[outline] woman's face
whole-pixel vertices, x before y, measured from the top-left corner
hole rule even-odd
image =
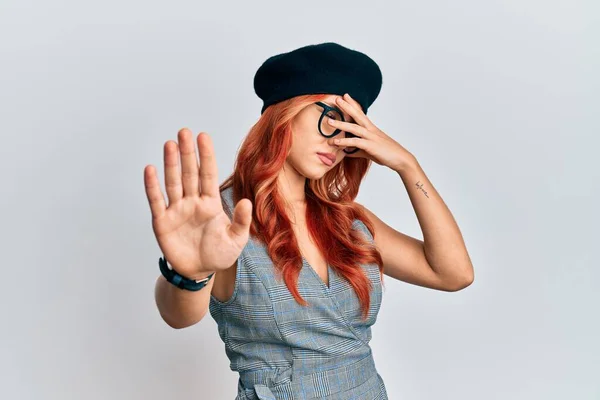
[[[330,138],[321,135],[318,125],[320,117],[323,111],[322,107],[316,104],[311,104],[306,107],[296,116],[292,122],[292,145],[286,161],[291,166],[300,174],[307,178],[315,180],[320,178],[328,171],[340,162],[345,157],[346,153],[341,149],[329,143]],[[331,95],[320,102],[336,108],[341,111],[340,107],[335,103],[335,98],[340,96],[335,95]],[[324,162],[318,153],[330,153],[334,155],[335,161],[330,165]],[[344,121],[355,122],[347,113],[343,112]],[[343,137],[343,133],[340,133],[340,137]],[[326,117],[323,122],[326,124]]]

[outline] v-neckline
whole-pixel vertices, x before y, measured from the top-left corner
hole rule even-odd
[[[331,265],[327,264],[327,269],[328,281],[329,285],[326,284],[324,280],[320,277],[316,271],[309,263],[305,258],[306,257],[302,256],[302,260],[303,262],[313,274],[321,284],[327,291],[331,290],[332,283],[334,278],[332,277],[336,274],[332,273]]]

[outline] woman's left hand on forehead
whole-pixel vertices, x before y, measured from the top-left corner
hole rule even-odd
[[[360,150],[352,154],[345,154],[346,157],[359,157],[368,158],[377,163],[388,167],[398,171],[408,166],[415,161],[414,156],[407,150],[392,138],[373,124],[370,120],[364,113],[360,104],[346,93],[343,97],[336,97],[336,105],[353,118],[355,122],[345,122],[329,119],[334,127],[358,136],[353,138],[342,138],[334,137],[327,140],[332,144],[341,147],[358,147]]]

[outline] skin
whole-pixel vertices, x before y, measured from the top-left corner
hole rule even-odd
[[[398,231],[381,220],[372,212],[360,204],[375,228],[375,243],[382,257],[385,274],[395,279],[421,286],[446,291],[458,291],[470,285],[474,279],[474,270],[458,225],[445,203],[428,178],[415,157],[399,143],[376,126],[362,111],[360,105],[347,94],[343,96],[331,95],[325,102],[343,111],[346,122],[336,122],[333,126],[359,136],[355,138],[341,139],[339,148],[332,140],[321,136],[316,125],[321,107],[314,105],[305,109],[297,116],[293,126],[294,144],[280,177],[281,181],[280,189],[293,208],[294,229],[300,245],[310,264],[317,269],[322,278],[326,279],[324,268],[318,268],[325,264],[320,255],[306,238],[304,186],[306,178],[317,179],[346,156],[341,147],[356,145],[362,150],[357,155],[367,157],[377,163],[396,171],[404,184],[423,232],[424,241]],[[330,152],[338,156],[333,166],[324,165],[314,153],[318,151]]]
[[[307,179],[319,179],[330,169],[343,160],[346,155],[342,148],[332,144],[331,140],[321,135],[318,129],[317,124],[322,112],[322,108],[314,103],[304,108],[292,121],[292,145],[285,162],[277,178],[280,192],[288,205],[288,211],[299,246],[304,257],[328,286],[329,279],[325,261],[309,237],[306,227],[305,215],[306,205],[304,187]],[[212,290],[213,296],[222,301],[230,298],[233,293],[236,270],[235,262],[231,268],[216,273]],[[336,95],[330,95],[321,102],[335,107],[343,113],[345,121],[354,123],[354,119],[345,111],[340,108],[335,102]],[[330,166],[322,163],[316,152],[329,152],[336,155],[336,161]]]
[[[278,177],[279,189],[295,211],[292,216],[301,216],[294,227],[302,254],[326,283],[328,281],[326,264],[307,237],[302,218],[305,213],[304,187],[307,179],[319,179],[346,156],[342,146],[359,147],[358,156],[368,158],[397,172],[406,189],[423,232],[424,241],[401,233],[385,223],[369,210],[361,205],[374,227],[375,244],[381,253],[385,274],[395,279],[420,286],[447,291],[458,291],[470,285],[474,279],[473,267],[460,231],[450,211],[413,155],[366,117],[357,103],[347,93],[343,98],[332,94],[323,101],[343,111],[346,122],[335,122],[333,126],[359,136],[339,140],[339,146],[333,144],[334,140],[321,136],[316,125],[322,109],[313,103],[301,111],[293,121],[293,144]],[[168,211],[177,207],[181,209],[182,194],[190,201],[197,202],[199,176],[204,186],[213,188],[214,203],[218,204],[216,178],[217,174],[213,148],[208,135],[198,135],[198,146],[203,166],[201,174],[197,163],[190,130],[182,129],[179,136],[183,173],[178,172],[177,144],[170,141],[165,145],[165,175],[167,194],[172,205],[167,210],[154,168],[145,168],[145,185],[154,218],[159,218],[167,212],[178,214],[180,210]],[[189,301],[192,294],[179,291],[159,276],[157,284],[157,304],[162,303],[166,313],[176,311],[178,322],[168,323],[175,328],[189,326],[200,320],[208,309],[208,289],[199,292],[203,299],[199,309],[197,300]],[[222,302],[232,296],[236,270],[235,261],[231,267],[217,272],[212,280],[212,294]],[[332,166],[324,165],[315,154],[320,151],[334,153],[337,158]],[[235,221],[237,230],[245,230],[240,217]],[[244,217],[249,221],[251,216],[249,210]]]
[[[329,139],[321,135],[316,125],[323,109],[314,103],[303,109],[292,121],[292,146],[285,163],[278,177],[278,182],[280,190],[292,209],[294,214],[303,211],[306,203],[304,190],[306,179],[318,180],[327,172],[334,167],[345,158],[346,154],[341,148],[331,144]],[[316,152],[329,152],[336,155],[336,161],[330,166],[321,162]],[[343,113],[345,121],[354,122],[352,117],[335,104],[336,95],[330,95],[321,102],[340,109]]]

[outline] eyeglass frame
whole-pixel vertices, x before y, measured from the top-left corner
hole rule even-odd
[[[343,122],[345,122],[344,116],[342,111],[335,107],[330,106],[320,101],[313,103],[323,108],[321,115],[318,121],[318,129],[320,134],[326,138],[330,138],[335,136],[339,134],[343,130],[336,128],[335,130],[331,135],[327,135],[322,132],[321,127],[322,120],[329,111],[333,111],[338,112]],[[347,148],[341,149],[347,154],[351,154],[355,153],[361,149],[357,147],[353,150],[347,151]],[[344,132],[351,137],[358,137],[358,136],[346,131]]]

